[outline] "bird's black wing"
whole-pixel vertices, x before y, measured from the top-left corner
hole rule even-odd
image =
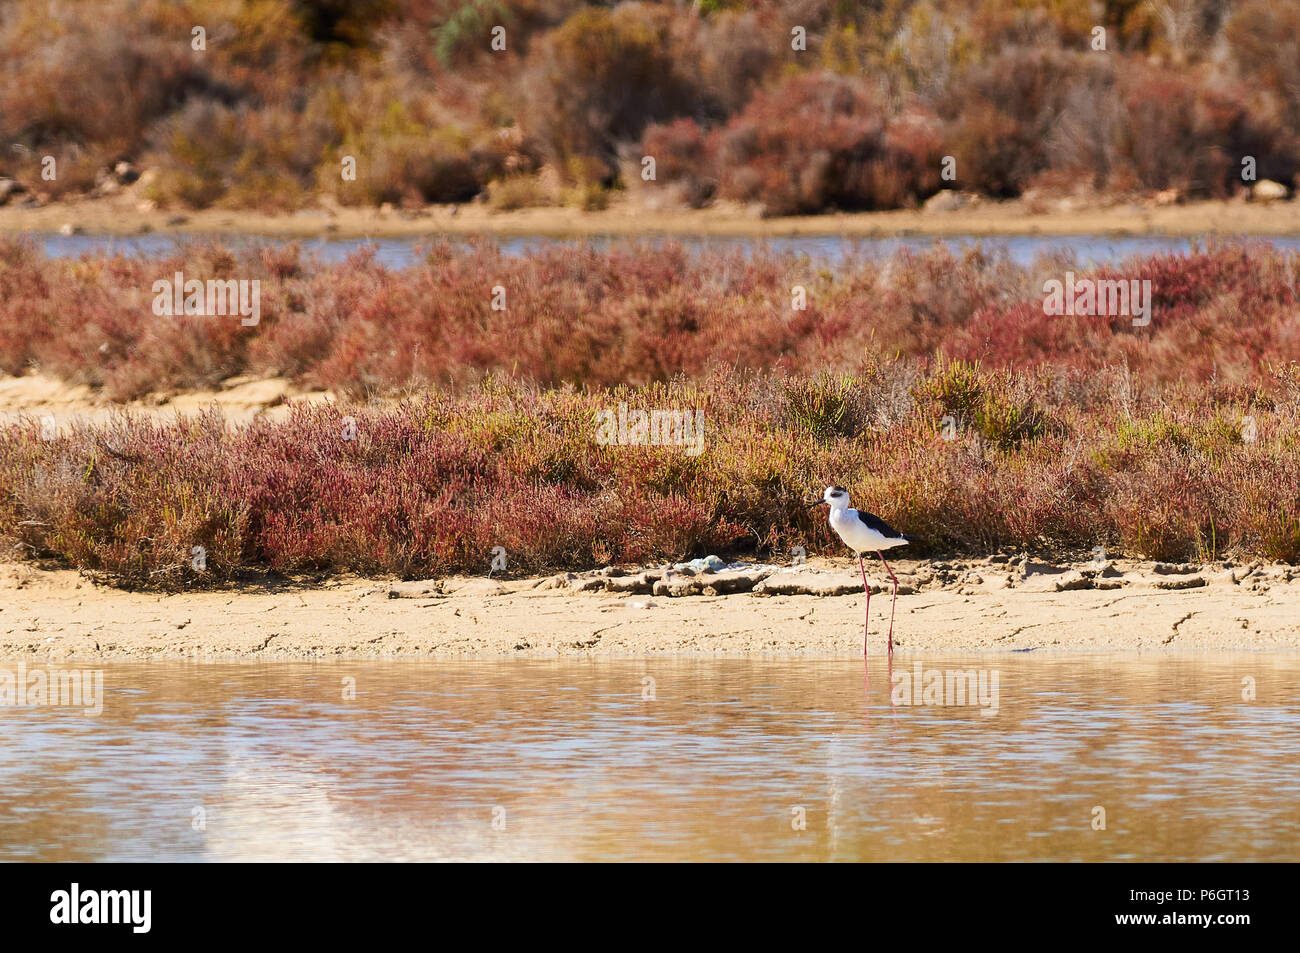
[[[905,537],[900,533],[887,524],[884,520],[873,514],[859,510],[858,515],[859,519],[869,528],[878,532],[885,537],[889,539],[904,539]]]

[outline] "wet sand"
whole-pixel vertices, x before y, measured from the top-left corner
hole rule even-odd
[[[855,562],[815,560],[799,567],[752,567],[720,574],[645,579],[641,573],[501,580],[465,576],[417,582],[337,578],[165,594],[129,592],[98,584],[72,570],[48,570],[28,564],[0,564],[0,656],[59,660],[392,658],[396,657],[749,656],[860,655],[864,600]],[[1259,563],[1188,566],[1116,561],[1103,568],[1089,563],[1053,564],[997,556],[984,560],[895,562],[901,585],[895,627],[896,649],[905,655],[1024,651],[1110,653],[1300,650],[1300,569]],[[883,653],[890,603],[886,580],[873,576],[871,652]]]

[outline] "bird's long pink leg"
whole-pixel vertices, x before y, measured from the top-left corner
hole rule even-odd
[[[866,597],[866,612],[864,624],[864,657],[867,653],[867,649],[869,629],[869,608],[871,592],[866,577],[862,554],[859,552],[859,561]]]
[[[898,581],[895,575],[885,559],[882,552],[877,551],[887,572],[893,583],[893,600],[891,603],[891,615],[888,639],[888,653],[892,656],[893,647],[892,642],[892,632],[894,616],[894,607],[896,603],[896,599],[898,587]]]

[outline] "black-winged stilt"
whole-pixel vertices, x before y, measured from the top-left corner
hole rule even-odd
[[[824,504],[829,506],[829,524],[839,537],[857,553],[866,597],[866,621],[864,625],[864,656],[867,651],[867,641],[869,630],[870,589],[866,578],[863,555],[868,552],[876,552],[893,583],[893,598],[888,639],[888,653],[892,656],[892,631],[898,586],[898,580],[882,554],[884,550],[908,544],[908,539],[875,515],[849,508],[849,494],[844,488],[837,486],[826,487],[822,499],[810,505],[810,508]]]

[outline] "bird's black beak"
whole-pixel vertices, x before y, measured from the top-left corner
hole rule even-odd
[[[823,499],[807,505],[806,509],[811,509],[826,503],[827,502]]]

